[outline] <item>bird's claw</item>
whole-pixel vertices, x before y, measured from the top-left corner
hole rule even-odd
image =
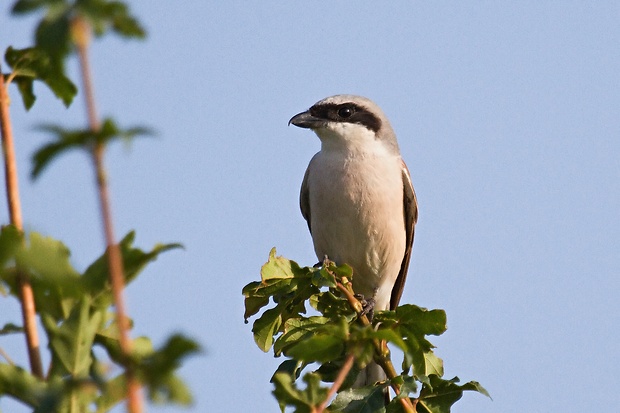
[[[370,298],[366,299],[363,295],[359,294],[355,294],[354,296],[362,305],[362,311],[360,314],[360,316],[366,315],[371,322],[374,315],[374,313],[375,302],[374,298]]]

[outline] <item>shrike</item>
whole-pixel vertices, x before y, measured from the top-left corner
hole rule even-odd
[[[410,259],[418,210],[416,197],[408,169],[401,157],[395,134],[387,118],[379,107],[367,98],[350,95],[337,95],[320,100],[308,110],[294,116],[289,122],[298,127],[312,129],[321,140],[321,149],[311,160],[304,176],[300,198],[301,211],[308,224],[317,257],[322,261],[325,256],[339,264],[347,263],[354,269],[353,286],[355,292],[374,300],[374,310],[395,309],[401,297]],[[356,386],[371,384],[385,377],[379,367],[372,362],[356,381]]]

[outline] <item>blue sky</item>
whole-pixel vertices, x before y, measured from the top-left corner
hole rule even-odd
[[[114,116],[122,126],[146,125],[158,132],[155,138],[140,138],[129,147],[113,145],[108,156],[117,238],[135,228],[138,245],[146,249],[158,242],[182,242],[187,250],[167,252],[127,290],[128,308],[136,323],[134,335],[147,334],[158,344],[176,330],[198,339],[206,352],[188,361],[181,371],[197,398],[192,411],[279,411],[268,379],[280,361],[258,350],[243,319],[242,286],[257,278],[271,247],[307,266],[316,262],[305,222],[298,210],[298,190],[308,162],[320,145],[313,133],[286,125],[289,118],[325,96],[341,93],[363,94],[377,102],[389,116],[412,175],[421,210],[408,282],[401,302],[447,310],[449,331],[433,341],[449,375],[482,382],[494,400],[470,392],[454,407],[456,412],[616,411],[620,401],[618,386],[620,303],[620,15],[619,2],[536,1],[510,2],[307,2],[153,2],[142,0],[128,3],[150,33],[145,42],[107,38],[95,43],[91,51],[98,107],[101,116]],[[11,108],[17,145],[24,218],[28,229],[61,239],[71,248],[74,266],[82,270],[104,249],[89,160],[77,151],[58,160],[34,183],[28,180],[31,153],[48,138],[33,126],[51,122],[77,128],[86,124],[81,95],[68,111],[40,85],[38,103],[26,114],[14,90]],[[10,18],[6,1],[0,10],[0,48],[29,46],[34,18]],[[17,360],[26,363],[21,339],[3,337],[0,346]],[[2,322],[20,320],[14,300],[0,299]],[[7,413],[20,410],[3,397],[0,408]],[[179,411],[177,407],[150,407],[153,412]],[[74,77],[78,65],[72,59],[68,68]],[[0,222],[9,220],[3,207]]]

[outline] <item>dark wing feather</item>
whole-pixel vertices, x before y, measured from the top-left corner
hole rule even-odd
[[[308,168],[305,173],[302,184],[300,194],[300,207],[302,215],[307,222],[310,233],[312,233],[311,224],[310,213],[309,190],[308,182],[309,168]]]
[[[417,200],[408,168],[404,162],[402,162],[402,172],[404,196],[404,216],[406,235],[406,247],[405,252],[399,273],[391,294],[390,306],[390,310],[394,310],[397,307],[402,295],[412,251],[414,236],[414,230],[418,217],[418,209]]]

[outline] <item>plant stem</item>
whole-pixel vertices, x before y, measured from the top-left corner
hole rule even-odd
[[[7,87],[4,81],[4,76],[0,67],[0,128],[5,168],[6,190],[10,221],[19,231],[23,232],[23,226],[19,193],[17,169],[9,111],[9,99]],[[22,271],[18,271],[21,308],[30,365],[32,374],[43,379],[43,371],[40,353],[40,348],[36,320],[36,310],[32,288],[28,275]]]
[[[349,354],[344,364],[338,374],[324,401],[322,403],[315,411],[317,413],[322,413],[333,396],[339,390],[347,376],[353,365],[355,359],[353,355]]]
[[[359,321],[366,326],[370,325],[371,323],[367,316],[363,312],[363,306],[355,296],[351,284],[346,277],[342,277],[341,282],[336,282],[337,288],[344,294],[352,308],[357,312]],[[373,340],[373,344],[375,348],[375,354],[379,357],[375,357],[375,361],[382,367],[388,378],[392,379],[398,376],[389,355],[389,349],[385,346],[385,342],[380,340]],[[400,401],[405,411],[405,412],[414,413],[415,411],[411,401],[408,397],[400,398]],[[400,392],[400,385],[391,382],[391,386],[397,396]]]
[[[107,250],[109,273],[116,311],[116,319],[120,336],[120,347],[126,359],[129,360],[132,350],[132,343],[129,332],[130,327],[123,296],[124,284],[124,272],[121,254],[119,247],[115,240],[107,179],[104,166],[104,157],[105,147],[102,142],[96,142],[92,150],[92,158],[95,171],[102,220]],[[72,31],[78,54],[89,123],[91,130],[96,133],[100,128],[100,122],[98,118],[95,105],[93,85],[87,52],[90,39],[90,28],[87,22],[78,16],[72,23]],[[140,392],[140,385],[133,369],[129,363],[125,371],[128,388],[128,409],[130,413],[141,413],[143,409],[143,404]]]

